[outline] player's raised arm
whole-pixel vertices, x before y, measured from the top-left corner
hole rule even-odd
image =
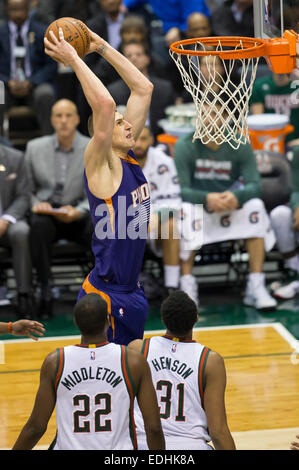
[[[107,42],[96,34],[89,30],[91,41],[89,53],[92,52],[96,52],[103,57],[106,61],[110,63],[118,73],[129,88],[131,92],[127,105],[125,116],[125,120],[131,123],[135,141],[143,129],[148,115],[153,89],[153,84],[148,80],[146,76],[139,71],[128,59],[116,50]]]
[[[92,110],[94,134],[86,152],[86,156],[92,157],[96,154],[96,165],[106,164],[110,152],[113,132],[115,119],[115,102],[106,88],[102,83],[78,55],[76,50],[64,39],[62,29],[59,30],[60,39],[58,40],[52,31],[50,32],[51,38],[51,42],[44,38],[45,46],[45,52],[55,60],[64,64],[72,67],[81,85],[86,98]]]

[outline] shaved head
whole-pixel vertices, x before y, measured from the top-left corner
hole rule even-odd
[[[78,110],[76,104],[70,100],[68,99],[60,99],[62,100],[58,100],[52,107],[52,114],[57,112],[59,110],[68,108],[68,109],[73,111],[74,113],[78,114]]]
[[[195,13],[190,14],[187,20],[187,29],[186,33],[189,38],[206,37],[211,35],[212,31],[210,21],[208,17],[203,14],[198,12],[193,12]]]
[[[74,137],[77,127],[79,124],[80,120],[77,107],[75,103],[68,99],[61,99],[56,102],[53,106],[51,112],[51,123],[59,139],[70,139]]]

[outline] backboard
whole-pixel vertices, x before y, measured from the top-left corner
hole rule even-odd
[[[253,0],[254,14],[254,19],[255,37],[260,38],[267,39],[275,37],[283,37],[284,27],[283,15],[284,7],[284,0]]]

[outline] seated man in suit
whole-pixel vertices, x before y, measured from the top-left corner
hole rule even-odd
[[[30,141],[27,145],[25,157],[32,195],[31,206],[32,210],[30,240],[30,244],[33,264],[36,269],[38,280],[41,285],[41,297],[38,309],[38,317],[46,319],[52,316],[52,305],[50,279],[51,273],[51,248],[53,243],[60,239],[68,239],[85,245],[90,249],[92,230],[88,201],[85,193],[83,173],[84,169],[84,163],[83,154],[90,139],[77,132],[79,121],[78,111],[75,104],[69,100],[63,99],[56,102],[52,109],[51,120],[55,133],[50,136],[44,136]]]
[[[18,295],[17,302],[17,314],[19,318],[30,318],[32,309],[31,296],[31,262],[29,246],[29,227],[26,221],[26,214],[29,209],[30,203],[30,193],[28,181],[25,170],[24,159],[22,152],[7,146],[0,144],[0,246],[8,247],[12,249],[12,258]]]
[[[146,125],[148,124],[155,138],[158,134],[163,132],[157,122],[165,117],[165,109],[169,106],[174,104],[175,100],[175,95],[170,81],[153,76],[148,73],[148,68],[150,61],[150,56],[145,44],[139,42],[133,41],[124,45],[122,49],[123,55],[131,62],[153,83],[154,87],[150,109],[148,119]],[[129,89],[123,80],[119,80],[108,86],[108,90],[112,96],[117,106],[118,105],[126,105],[130,93]]]
[[[6,92],[5,103],[6,108],[19,105],[28,105],[34,107],[42,136],[53,132],[50,121],[50,110],[55,101],[55,95],[54,82],[56,78],[57,70],[57,64],[48,57],[44,52],[43,43],[43,39],[46,27],[38,22],[31,20],[29,16],[30,0],[7,0],[6,5],[7,16],[8,18],[4,25],[0,27],[0,80],[5,83],[5,88]],[[1,119],[3,119],[4,108],[3,104],[0,108]]]

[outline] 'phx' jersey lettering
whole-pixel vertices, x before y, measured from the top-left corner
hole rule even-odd
[[[94,229],[92,241],[92,248],[95,258],[95,267],[90,276],[90,281],[96,285],[96,276],[107,281],[107,290],[112,285],[125,286],[135,288],[138,280],[138,276],[141,268],[148,231],[148,227],[150,211],[150,193],[147,181],[140,167],[133,157],[133,152],[129,150],[127,158],[121,158],[123,170],[123,177],[119,189],[110,199],[99,199],[90,192],[85,172],[84,174],[86,192],[88,197]]]
[[[106,342],[101,344],[68,346],[57,350],[58,357],[57,372],[55,379],[55,386],[57,398],[56,409],[57,435],[54,442],[50,447],[54,450],[99,450],[112,449],[131,450],[137,447],[133,414],[133,405],[135,393],[135,385],[131,379],[127,363],[127,349],[123,346]]]

